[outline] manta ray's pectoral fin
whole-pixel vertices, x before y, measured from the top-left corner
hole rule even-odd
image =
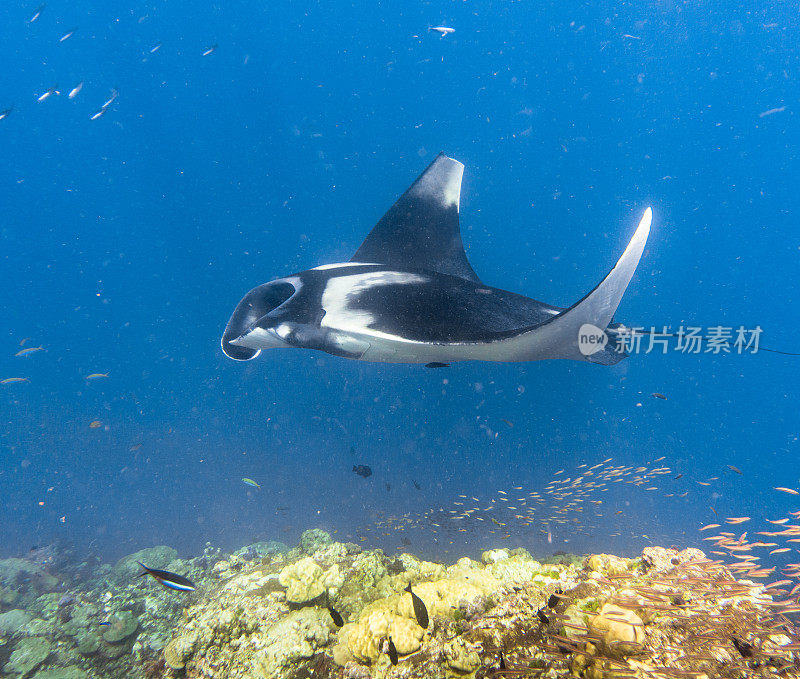
[[[385,264],[403,270],[423,270],[452,275],[475,282],[480,282],[469,262],[464,249],[459,227],[459,209],[463,164],[440,153],[374,227],[350,261],[356,262]]]
[[[629,244],[613,269],[596,287],[579,301],[536,328],[523,332],[509,340],[504,353],[514,355],[506,360],[573,359],[609,365],[616,363],[626,355],[618,345],[618,333],[613,325],[609,326],[625,291],[638,265],[646,244],[652,220],[652,210],[647,208]]]

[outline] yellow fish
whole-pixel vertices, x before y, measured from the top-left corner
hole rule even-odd
[[[87,380],[93,380],[102,378],[106,378],[109,376],[108,373],[93,373],[88,375],[84,378]]]
[[[242,478],[242,482],[246,484],[247,485],[260,489],[261,487],[257,482],[249,478]]]
[[[98,420],[93,420],[95,421],[90,422],[89,427],[93,429],[94,429],[98,428],[102,426],[102,422]]]

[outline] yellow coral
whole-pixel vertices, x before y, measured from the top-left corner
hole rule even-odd
[[[353,658],[363,663],[374,663],[381,656],[381,642],[390,635],[400,656],[416,652],[420,648],[425,631],[417,623],[411,596],[406,593],[398,593],[371,603],[362,610],[358,622],[345,625],[339,632],[339,643],[334,652],[334,660],[340,665]],[[452,616],[462,602],[471,601],[498,589],[501,583],[489,573],[462,563],[461,569],[455,568],[449,571],[453,577],[414,584],[414,592],[425,604],[430,617],[439,616]],[[462,659],[460,654],[453,659],[456,664],[467,666],[474,660],[468,654]],[[397,586],[402,587],[403,583],[398,581]]]
[[[332,597],[334,596],[337,590],[341,588],[344,582],[344,576],[338,564],[335,564],[325,572],[323,579],[323,586],[330,591]]]
[[[310,557],[305,557],[281,570],[278,580],[281,585],[287,588],[286,597],[288,602],[297,603],[302,603],[310,601],[321,595],[325,590],[323,569]]]
[[[372,663],[376,661],[381,653],[381,644],[383,639],[391,637],[399,654],[406,655],[419,650],[424,631],[415,621],[398,615],[391,610],[381,609],[369,612],[367,616],[362,615],[358,623],[351,626],[346,625],[340,633],[340,639],[343,640],[351,654],[359,661]]]
[[[636,653],[645,639],[642,619],[632,611],[622,608],[614,604],[605,603],[598,614],[589,621],[589,629],[591,636],[597,638],[599,646],[608,654],[625,655]]]
[[[439,615],[452,616],[454,612],[462,601],[471,601],[499,587],[500,583],[490,575],[482,571],[478,571],[470,576],[470,581],[446,578],[432,582],[417,583],[414,587],[414,593],[422,599],[426,606],[430,617]],[[396,608],[398,614],[411,619],[415,618],[412,599],[410,595],[400,596]]]
[[[604,554],[596,554],[589,557],[586,564],[590,571],[596,571],[608,575],[615,576],[627,573],[629,569],[629,561],[625,559],[612,555]]]

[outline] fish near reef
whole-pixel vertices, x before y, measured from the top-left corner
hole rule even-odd
[[[334,623],[337,628],[341,628],[344,624],[343,618],[332,606],[328,605],[327,609]]]
[[[399,660],[398,653],[394,644],[390,636],[388,639],[388,653],[390,660],[391,664],[396,666]]]
[[[419,625],[424,629],[427,629],[429,622],[429,618],[427,609],[424,603],[420,597],[412,591],[410,582],[404,590],[411,595],[415,616]]]
[[[162,585],[166,588],[174,590],[187,592],[196,590],[196,585],[188,579],[175,573],[168,571],[156,569],[151,569],[140,562],[136,562],[145,570],[139,577],[150,575]]]

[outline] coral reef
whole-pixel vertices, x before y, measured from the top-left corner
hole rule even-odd
[[[495,549],[484,552],[479,562],[465,557],[450,565],[427,562],[405,553],[397,557],[334,540],[319,529],[304,532],[297,548],[261,541],[225,556],[208,545],[203,555],[184,561],[169,547],[149,548],[123,558],[116,565],[74,569],[64,559],[58,576],[24,559],[0,560],[0,676],[12,679],[102,679],[109,676],[137,679],[299,679],[311,677],[343,679],[425,679],[568,676],[590,679],[629,677],[751,677],[800,675],[800,640],[790,618],[800,607],[777,587],[734,577],[724,563],[707,559],[701,550],[648,547],[634,560],[602,553],[580,558],[567,554],[541,562],[523,549]],[[166,590],[151,578],[139,578],[138,561],[188,576],[198,585],[192,594]],[[424,604],[431,623],[424,630],[418,622],[408,584]],[[398,657],[390,656],[390,639]]]

